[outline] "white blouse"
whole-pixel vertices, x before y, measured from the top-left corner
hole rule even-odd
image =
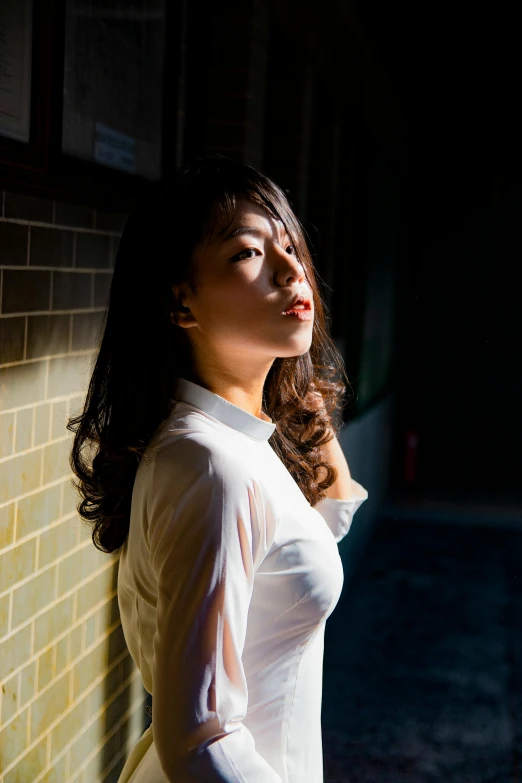
[[[313,508],[268,442],[277,425],[267,417],[260,419],[198,384],[179,378],[171,415],[159,428],[140,463],[133,490],[129,535],[121,551],[118,578],[118,597],[122,626],[129,651],[141,674],[145,689],[153,696],[152,723],[132,749],[117,783],[321,783],[323,779],[321,720],[323,649],[325,622],[337,604],[343,584],[343,568],[336,543],[348,533],[354,512],[369,495],[353,478],[351,499],[324,498]]]

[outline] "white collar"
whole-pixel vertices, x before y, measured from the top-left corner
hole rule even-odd
[[[191,404],[214,418],[231,427],[261,441],[268,440],[276,428],[276,424],[270,421],[259,418],[204,387],[184,378],[177,378],[175,398],[172,402],[181,401]]]

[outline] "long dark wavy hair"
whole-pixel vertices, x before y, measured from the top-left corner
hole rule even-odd
[[[139,462],[152,436],[169,414],[177,377],[191,378],[191,347],[185,330],[171,321],[171,314],[180,309],[172,293],[173,285],[186,283],[195,296],[198,290],[198,277],[192,256],[196,246],[212,237],[216,219],[232,223],[238,199],[249,199],[283,222],[301,263],[313,295],[315,315],[310,350],[300,356],[275,359],[266,378],[263,393],[263,408],[277,426],[269,442],[313,507],[336,479],[336,469],[322,458],[318,448],[339,433],[334,413],[342,407],[347,385],[333,377],[341,373],[350,387],[342,357],[328,331],[324,304],[314,268],[312,246],[305,229],[295,215],[285,192],[260,170],[220,154],[195,157],[168,179],[149,186],[125,225],[117,253],[100,347],[95,361],[82,413],[69,419],[67,428],[75,433],[69,462],[77,479],[72,482],[82,498],[78,506],[79,515],[93,526],[92,536],[95,547],[109,554],[121,548],[128,534],[133,486]]]

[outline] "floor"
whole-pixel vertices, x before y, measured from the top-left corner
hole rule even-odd
[[[322,723],[323,724],[324,783],[522,783],[522,525],[487,524],[479,516],[474,526],[468,515],[463,524],[457,516],[419,513],[419,519],[411,511],[403,516],[396,510],[379,521],[358,572],[343,593],[326,626]]]

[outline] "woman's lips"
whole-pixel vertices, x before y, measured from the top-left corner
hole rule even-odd
[[[313,320],[313,311],[309,308],[304,309],[291,309],[283,312],[283,316],[284,315],[291,318],[297,319],[300,321],[308,321]]]

